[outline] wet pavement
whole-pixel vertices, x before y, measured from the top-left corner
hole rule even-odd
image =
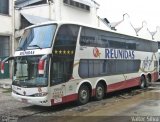
[[[0,88],[6,88],[7,89],[11,88],[12,80],[13,79],[0,79]]]
[[[156,86],[149,87],[151,88],[141,90],[137,88],[134,88],[126,90],[120,91],[110,94],[108,94],[106,98],[103,100],[99,101],[95,101],[93,100],[87,104],[82,106],[77,106],[74,102],[58,106],[50,107],[43,107],[25,104],[20,102],[18,102],[11,97],[10,92],[10,90],[6,91],[6,89],[0,89],[0,115],[4,118],[8,118],[16,121],[25,122],[33,121],[36,122],[45,122],[43,121],[50,122],[89,122],[115,122],[135,122],[133,121],[140,122],[155,122],[160,121],[160,86],[156,85]]]

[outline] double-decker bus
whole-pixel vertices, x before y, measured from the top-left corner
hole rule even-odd
[[[86,104],[92,96],[97,100],[103,99],[106,93],[136,86],[143,88],[147,87],[149,82],[154,81],[158,79],[158,46],[157,42],[127,35],[117,33],[113,31],[107,31],[99,28],[86,26],[84,25],[66,22],[50,22],[32,26],[27,28],[26,28],[13,57],[6,58],[1,64],[1,71],[3,74],[5,67],[5,62],[13,59],[13,73],[12,92],[12,96],[16,99],[23,102],[43,106],[48,106],[60,104],[72,101],[76,101],[80,104]]]

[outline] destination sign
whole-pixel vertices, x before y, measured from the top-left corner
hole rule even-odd
[[[20,54],[21,56],[26,55],[34,55],[35,52],[33,51],[22,51],[24,52],[20,52]]]

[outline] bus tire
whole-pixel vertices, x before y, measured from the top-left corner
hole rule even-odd
[[[103,84],[102,83],[98,83],[95,90],[95,100],[97,100],[98,101],[103,99],[105,95],[105,88]]]
[[[138,86],[142,89],[144,89],[146,85],[146,80],[144,76],[141,76],[140,82],[140,86]]]
[[[89,90],[88,86],[84,85],[82,85],[79,90],[78,93],[78,100],[77,101],[79,105],[82,105],[88,103],[90,97]]]

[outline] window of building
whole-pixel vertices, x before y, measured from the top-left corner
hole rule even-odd
[[[3,14],[7,14],[8,16],[9,12],[9,0],[0,0],[0,13]]]
[[[84,10],[90,11],[90,6],[87,5],[82,3],[77,2],[73,0],[63,0],[63,4],[64,3],[68,5],[72,5],[71,6],[77,7]]]
[[[11,39],[7,36],[0,36],[0,46],[1,44],[0,53],[0,57],[5,57],[9,56],[10,49],[9,46],[10,48],[9,43],[9,39]]]

